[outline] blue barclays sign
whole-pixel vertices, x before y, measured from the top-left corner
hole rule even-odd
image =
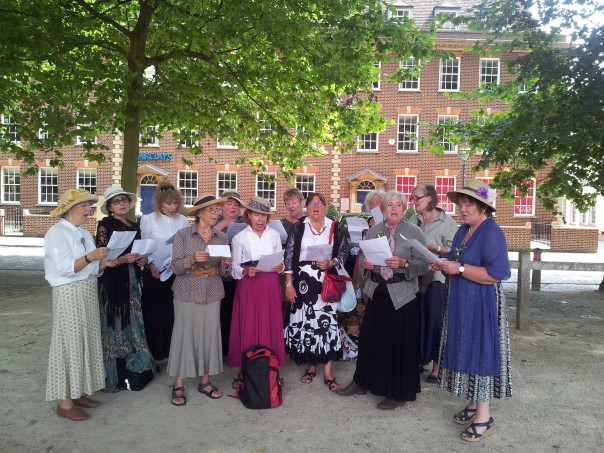
[[[171,160],[172,158],[172,154],[170,153],[139,153],[138,159],[141,160]]]

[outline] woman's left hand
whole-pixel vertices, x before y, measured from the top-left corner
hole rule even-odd
[[[223,266],[227,266],[231,264],[233,260],[233,258],[231,257],[222,257],[222,264]]]
[[[272,271],[281,273],[284,269],[284,263],[282,262],[272,268]]]
[[[148,257],[145,257],[138,260],[137,259],[137,264],[141,267],[145,267],[147,265],[148,261]]]
[[[404,258],[393,256],[394,257],[387,258],[385,261],[387,266],[393,269],[397,269],[398,268],[406,266],[404,265],[409,261]]]
[[[331,260],[320,260],[316,261],[317,266],[322,270],[326,270],[330,268],[332,263]]]

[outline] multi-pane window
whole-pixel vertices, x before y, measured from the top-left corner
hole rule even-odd
[[[39,203],[44,204],[56,204],[58,201],[58,172],[57,168],[40,168],[39,173]]]
[[[516,188],[515,198],[514,203],[514,216],[535,216],[535,179],[528,180],[523,182],[529,186],[527,190],[526,195],[522,196],[519,188]]]
[[[3,133],[4,137],[14,144],[20,144],[20,139],[19,128],[18,130],[19,125],[11,116],[5,115],[1,115],[2,123],[4,127]]]
[[[456,190],[456,178],[448,176],[437,176],[435,179],[435,186],[438,197],[440,207],[445,210],[446,213],[451,214],[455,214],[455,204],[449,200],[447,196],[447,192]]]
[[[413,8],[405,6],[395,6],[395,11],[393,12],[389,10],[388,13],[388,17],[395,20],[402,21],[413,18]]]
[[[450,20],[445,20],[443,21],[437,21],[437,29],[442,30],[457,30],[459,27]],[[435,8],[434,12],[434,16],[438,16],[440,14],[452,14],[456,17],[459,13],[459,8]]]
[[[194,139],[192,131],[185,129],[180,129],[178,134],[177,141],[178,146],[186,148],[192,148],[196,145],[196,141]]]
[[[402,152],[418,152],[418,115],[399,115],[398,120],[397,151]]]
[[[373,90],[380,90],[381,86],[381,63],[379,62],[375,63],[374,62],[374,67],[378,68],[378,71],[377,80],[373,82]]]
[[[261,133],[268,133],[272,131],[272,127],[267,117],[263,115],[258,115],[258,120],[260,124],[259,131]]]
[[[96,194],[97,184],[97,168],[77,168],[77,188],[87,190],[92,194]]]
[[[231,141],[227,139],[219,139],[217,145],[218,148],[235,149],[239,148],[238,147],[237,143],[233,141]]]
[[[157,134],[157,126],[147,126],[140,135],[139,139],[140,143],[140,146],[145,147],[159,147],[159,137],[155,134]]]
[[[219,197],[226,191],[237,191],[237,172],[217,172],[217,196]]]
[[[460,58],[453,58],[455,59],[440,60],[439,85],[439,91],[460,91]]]
[[[20,167],[2,167],[2,203],[20,203]]]
[[[95,144],[96,144],[97,140],[98,139],[94,136],[89,137],[85,135],[80,135],[76,136],[76,145],[82,145],[86,143]],[[87,127],[87,125],[78,125],[77,128],[79,130],[83,128]]]
[[[184,204],[190,206],[198,195],[198,175],[197,171],[191,170],[178,170],[178,189],[182,192]]]
[[[493,178],[491,177],[476,177],[476,179],[485,183],[489,185],[491,185]],[[493,203],[493,207],[497,206],[496,205],[496,200],[494,200]]]
[[[438,124],[443,125],[443,129],[440,140],[439,144],[443,146],[445,153],[456,153],[458,146],[448,141],[447,136],[447,124],[453,124],[458,122],[458,116],[454,115],[438,115]]]
[[[480,60],[480,78],[479,82],[481,86],[483,85],[488,86],[492,84],[496,85],[499,83],[500,67],[500,60],[491,58],[484,58]]]
[[[417,185],[417,177],[410,175],[397,175],[396,178],[396,191],[403,193],[409,202],[410,197],[414,187]]]
[[[399,85],[399,91],[415,91],[419,90],[420,86],[419,77],[412,76],[408,79],[403,80]],[[414,57],[410,57],[409,59],[400,61],[400,69],[412,69],[416,65]]]
[[[357,151],[362,152],[378,152],[378,133],[370,133],[368,134],[364,134],[359,136],[357,144]]]
[[[309,194],[315,192],[315,174],[296,174],[295,186],[303,195],[306,200]]]
[[[276,192],[276,184],[275,179],[276,175],[272,173],[258,173],[256,176],[256,196],[264,198],[270,201],[272,208],[275,208]]]

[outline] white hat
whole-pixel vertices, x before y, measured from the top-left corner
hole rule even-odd
[[[136,206],[137,198],[136,194],[125,191],[121,186],[117,185],[118,186],[112,186],[106,189],[103,194],[104,201],[100,209],[103,214],[107,215],[111,214],[107,208],[107,204],[109,200],[118,195],[123,194],[128,196],[130,200],[130,210]]]

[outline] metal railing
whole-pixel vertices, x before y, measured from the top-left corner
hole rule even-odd
[[[22,206],[6,206],[2,208],[4,212],[4,233],[8,234],[23,233],[23,210]]]
[[[551,241],[552,229],[552,223],[549,221],[531,221],[531,241],[537,242],[549,245]]]

